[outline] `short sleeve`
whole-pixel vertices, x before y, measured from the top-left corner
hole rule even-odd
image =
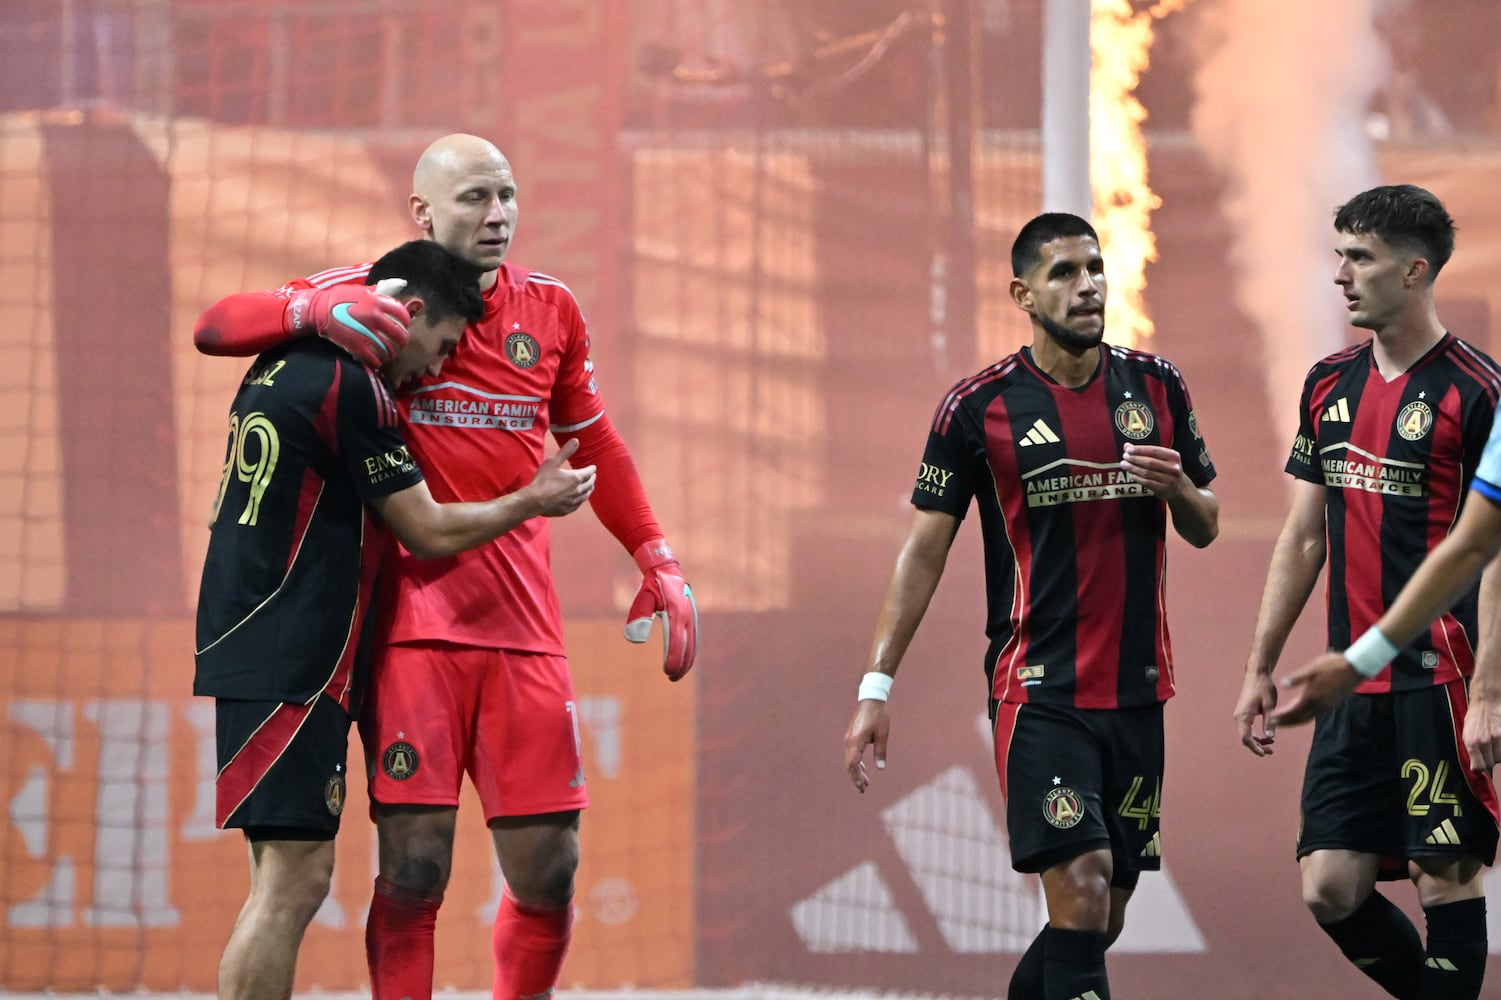
[[[932,424],[919,468],[911,497],[914,506],[938,511],[963,519],[974,495],[977,462],[972,433],[959,405],[946,400],[937,413]]]
[[[1316,381],[1314,370],[1306,377],[1299,405],[1299,427],[1284,471],[1298,479],[1320,485],[1324,485],[1324,479],[1315,459],[1317,437],[1312,415],[1312,397]]]
[[[1169,375],[1167,382],[1169,405],[1172,411],[1174,431],[1173,447],[1179,454],[1185,474],[1197,488],[1207,487],[1215,478],[1217,474],[1198,424],[1197,418],[1188,389],[1176,367],[1169,366]]]
[[[340,359],[340,386],[335,427],[339,458],[362,500],[368,502],[400,491],[421,482],[424,477],[400,434],[397,408],[388,388],[377,374],[351,361]]]

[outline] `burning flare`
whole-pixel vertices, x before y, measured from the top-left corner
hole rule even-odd
[[[1131,0],[1092,0],[1091,18],[1090,149],[1090,176],[1095,209],[1093,222],[1099,234],[1110,285],[1110,320],[1112,341],[1131,348],[1150,338],[1155,328],[1143,305],[1146,265],[1157,259],[1155,238],[1150,227],[1150,214],[1162,204],[1149,186],[1145,140],[1141,127],[1148,113],[1134,95],[1141,73],[1148,67],[1156,20],[1185,7],[1192,0],[1160,0],[1144,10],[1136,10]]]

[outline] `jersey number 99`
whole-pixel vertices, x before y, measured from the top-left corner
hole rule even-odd
[[[248,486],[248,497],[245,506],[238,519],[238,524],[254,526],[257,521],[261,499],[271,480],[279,455],[280,443],[274,424],[261,412],[252,412],[242,419],[236,412],[230,415],[230,433],[219,491],[211,513],[210,524],[216,522],[233,476]]]

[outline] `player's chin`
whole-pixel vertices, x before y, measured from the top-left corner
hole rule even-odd
[[[505,261],[509,247],[508,241],[500,243],[485,243],[476,245],[468,256],[468,262],[483,271],[495,270]]]

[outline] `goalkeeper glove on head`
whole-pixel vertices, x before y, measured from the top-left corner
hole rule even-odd
[[[698,637],[698,614],[693,594],[671,549],[661,537],[642,544],[632,555],[645,578],[630,608],[624,634],[630,642],[644,643],[649,635],[653,618],[660,618],[664,643],[663,669],[670,680],[677,681],[687,674],[694,662]]]
[[[401,303],[372,287],[353,285],[337,285],[332,287],[302,290],[292,293],[285,309],[282,323],[289,334],[297,336],[315,333],[334,343],[360,363],[377,370],[392,358],[408,342],[410,317]]]

